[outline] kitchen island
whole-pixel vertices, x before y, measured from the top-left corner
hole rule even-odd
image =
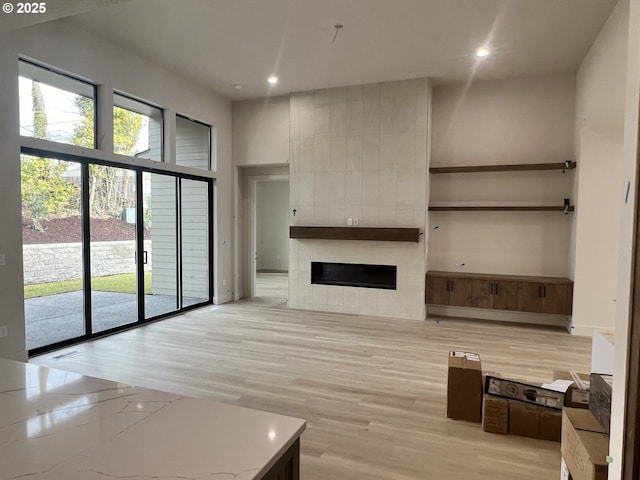
[[[61,480],[125,479],[132,480],[200,480],[299,479],[299,438],[305,427],[305,420],[209,401],[196,399],[0,358],[0,479]]]

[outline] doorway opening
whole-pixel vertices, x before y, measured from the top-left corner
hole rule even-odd
[[[264,175],[249,177],[251,189],[251,253],[252,297],[279,304],[287,301],[288,295],[289,245],[289,180],[288,175]]]

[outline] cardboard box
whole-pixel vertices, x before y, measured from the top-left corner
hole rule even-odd
[[[561,460],[561,471],[560,480],[573,480],[573,478],[570,473],[567,466],[565,461],[563,457]]]
[[[543,388],[538,384],[509,380],[489,375],[487,375],[485,381],[485,393],[541,406],[545,406],[561,410],[564,405],[564,393]]]
[[[482,427],[483,431],[505,435],[509,433],[509,401],[505,398],[489,395],[485,395],[483,405]]]
[[[447,394],[447,417],[457,419],[480,423],[482,414],[482,396],[483,392],[481,364],[479,355],[467,352],[449,351],[448,371]]]
[[[561,452],[569,472],[574,480],[607,480],[608,470],[607,458],[609,443],[609,437],[589,410],[565,408],[562,415],[562,429]]]
[[[509,400],[509,434],[553,441],[560,441],[561,437],[562,415],[560,410],[548,408],[521,402],[514,400]]]
[[[590,375],[581,373],[565,371],[554,371],[554,380],[571,380],[574,382],[565,393],[565,406],[573,408],[589,408]]]
[[[593,335],[592,340],[591,373],[596,373],[613,375],[614,371],[614,356],[615,338],[613,332],[604,332],[596,331]]]
[[[591,373],[591,392],[590,396],[589,409],[594,416],[603,428],[605,433],[609,434],[610,425],[613,379],[613,375],[606,375]]]

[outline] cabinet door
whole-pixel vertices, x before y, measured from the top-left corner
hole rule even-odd
[[[440,305],[449,305],[449,289],[448,287],[450,279],[443,277],[428,276],[427,283],[427,304]]]
[[[542,297],[542,313],[555,314],[571,314],[568,310],[569,289],[569,285],[563,284],[543,284],[542,289],[543,296]]]
[[[494,282],[487,280],[473,279],[471,282],[471,306],[477,308],[487,308],[489,309],[494,308],[494,296],[493,292],[494,288]]]
[[[518,282],[517,307],[518,311],[540,313],[542,310],[542,284],[538,283]]]
[[[460,306],[471,307],[471,299],[472,283],[471,279],[462,279],[457,278],[451,279],[450,288],[449,304],[452,306]]]
[[[513,311],[518,310],[518,282],[499,281],[494,283],[494,293],[493,308],[503,310],[511,310]]]

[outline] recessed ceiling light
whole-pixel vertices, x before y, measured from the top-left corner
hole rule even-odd
[[[484,57],[488,56],[490,53],[490,51],[488,47],[484,46],[479,48],[478,48],[476,52],[476,56],[481,58]]]
[[[244,87],[240,84],[235,84],[234,83],[233,88],[238,90],[243,88]]]
[[[277,76],[273,75],[267,79],[268,83],[272,85],[276,85],[278,82],[279,81]]]

